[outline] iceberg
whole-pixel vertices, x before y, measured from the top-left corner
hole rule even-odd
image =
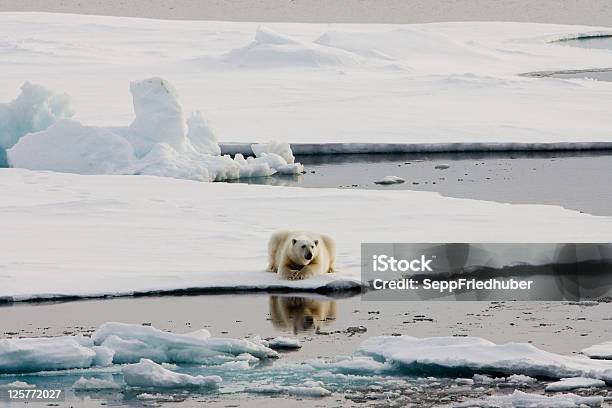
[[[273,142],[253,145],[257,156],[245,158],[241,155],[234,159],[227,155],[221,155],[221,149],[214,134],[200,111],[196,112],[186,120],[175,89],[168,81],[160,78],[150,78],[130,83],[130,90],[132,94],[135,118],[129,127],[110,127],[86,126],[76,121],[57,118],[68,115],[63,111],[56,112],[55,116],[49,114],[34,125],[20,127],[18,138],[10,136],[15,143],[6,143],[8,164],[13,167],[83,174],[129,174],[152,175],[201,181],[219,181],[250,177],[270,176],[276,173],[287,174],[296,174],[303,171],[303,166],[295,162],[289,144]],[[0,105],[0,126],[3,115]],[[25,92],[32,86],[25,84]],[[4,116],[14,117],[5,112]],[[4,133],[0,127],[0,136]]]
[[[217,388],[222,379],[218,376],[192,376],[187,374],[175,373],[148,359],[142,359],[139,363],[128,365],[122,368],[122,373],[126,384],[131,387],[146,388],[150,389],[161,388],[175,389],[176,388]]]
[[[407,336],[381,336],[367,339],[362,343],[357,352],[358,355],[366,355],[393,365],[396,369],[407,373],[424,372],[447,373],[463,373],[468,372],[483,373],[520,374],[536,377],[560,378],[581,376],[611,382],[612,378],[612,361],[597,361],[584,357],[565,356],[541,350],[530,344],[524,343],[509,343],[498,345],[482,338],[470,337],[459,338],[455,337],[418,338]]]

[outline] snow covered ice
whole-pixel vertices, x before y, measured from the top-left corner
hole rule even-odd
[[[249,177],[268,176],[276,173],[287,174],[296,174],[304,170],[302,165],[294,162],[294,157],[288,144],[281,142],[271,142],[267,144],[253,144],[254,158],[221,156],[217,139],[200,112],[195,112],[186,121],[176,91],[169,82],[159,78],[151,78],[140,81],[132,81],[130,88],[133,98],[135,118],[129,127],[104,127],[83,125],[75,120],[63,119],[56,120],[62,111],[51,110],[57,103],[47,91],[39,91],[48,99],[33,102],[29,109],[39,109],[40,104],[47,109],[42,113],[36,113],[37,122],[29,124],[26,129],[13,130],[9,134],[11,144],[6,143],[8,163],[14,167],[84,174],[145,174],[206,181],[226,180]],[[14,127],[20,113],[7,113],[9,126]],[[28,84],[23,86],[22,95],[29,91],[32,85]],[[24,105],[18,100],[8,106]]]
[[[147,19],[35,13],[1,13],[0,36],[7,47],[0,47],[0,101],[12,101],[25,80],[71,95],[74,119],[87,126],[128,126],[133,119],[132,104],[126,92],[126,85],[139,77],[162,76],[178,90],[184,112],[202,111],[222,143],[241,142],[246,147],[253,143],[275,140],[292,143],[294,153],[314,152],[426,150],[586,148],[611,141],[612,84],[578,79],[528,78],[518,74],[539,71],[612,67],[612,54],[608,51],[565,46],[551,41],[588,35],[611,33],[606,27],[504,22],[464,22],[421,24],[318,24],[193,21],[162,21]],[[57,100],[44,109],[52,120],[65,117],[64,102]],[[174,149],[183,142],[172,137],[181,126],[168,121],[169,145]],[[177,107],[170,104],[164,107],[166,118]],[[134,124],[134,131],[141,132],[146,128],[140,121]],[[134,148],[137,154],[147,149],[147,142]],[[26,132],[43,130],[36,126]],[[203,148],[192,139],[195,148]]]
[[[1,246],[11,257],[0,257],[0,266],[6,279],[0,287],[0,295],[5,301],[75,296],[127,295],[161,290],[237,288],[242,290],[280,287],[304,290],[340,290],[360,287],[360,263],[354,260],[362,242],[404,241],[406,231],[418,229],[423,242],[482,242],[494,234],[499,242],[521,242],[527,229],[533,242],[607,242],[612,224],[610,217],[596,217],[552,206],[516,205],[442,197],[434,193],[397,191],[390,197],[386,191],[357,190],[281,188],[240,184],[206,183],[147,176],[84,176],[65,173],[37,172],[20,169],[0,169],[0,189],[11,192],[0,203]],[[297,282],[283,281],[275,274],[266,272],[266,243],[273,232],[287,227],[287,220],[292,220],[294,228],[324,232],[333,237],[338,245],[337,272]],[[531,255],[525,261],[545,261],[554,252]],[[214,242],[214,251],[206,250],[201,245]],[[237,250],[249,256],[236,256]],[[394,224],[394,229],[380,227]],[[310,214],[300,218],[295,214]]]

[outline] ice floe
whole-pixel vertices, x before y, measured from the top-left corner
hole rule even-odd
[[[112,322],[103,324],[91,337],[95,344],[114,350],[113,364],[135,363],[144,358],[152,360],[158,363],[194,363],[207,364],[223,362],[241,354],[247,353],[258,358],[275,358],[279,355],[269,348],[247,340],[219,338],[211,338],[209,333],[203,329],[193,333],[177,334],[162,331],[150,326],[144,326]]]
[[[81,336],[69,336],[71,337],[40,338],[0,339],[0,372],[9,373],[18,373],[75,368],[87,368],[93,366],[98,354],[91,339]],[[100,349],[106,356],[106,350]],[[102,359],[102,363],[107,363],[106,359]]]
[[[0,339],[0,373],[21,373],[107,366],[114,364],[140,363],[143,359],[157,363],[219,364],[230,361],[245,361],[246,354],[258,359],[277,358],[278,354],[274,350],[248,340],[225,338],[212,338],[208,332],[203,330],[185,334],[176,334],[162,331],[150,326],[109,322],[101,325],[91,338],[80,336],[71,336],[44,338]]]
[[[377,184],[383,185],[398,184],[403,183],[406,181],[402,178],[397,176],[386,176],[381,179],[375,181],[374,183]]]
[[[279,336],[272,339],[268,340],[268,347],[275,350],[286,349],[298,349],[302,347],[299,339],[295,338],[291,338]]]
[[[608,341],[610,342],[606,342],[591,346],[582,350],[581,353],[591,358],[598,359],[607,359],[612,360],[612,341]]]
[[[301,397],[325,397],[333,394],[328,389],[324,388],[323,383],[315,381],[308,381],[300,385],[262,385],[255,387],[248,387],[245,391],[250,393],[265,394],[283,394]]]
[[[605,387],[606,383],[604,381],[596,379],[580,377],[573,377],[571,378],[564,378],[559,381],[548,384],[544,389],[548,392],[553,392],[568,391],[581,388],[601,387]]]
[[[109,390],[122,389],[121,385],[111,380],[95,378],[88,378],[82,377],[73,384],[73,389],[81,391],[88,390]]]
[[[18,389],[33,389],[37,387],[36,385],[27,383],[28,382],[20,381],[15,381],[8,383],[4,384],[0,384],[0,388],[5,389],[11,388]]]
[[[52,115],[37,114],[40,123],[22,125],[22,129],[11,131],[11,143],[6,143],[8,162],[13,167],[85,174],[144,174],[207,181],[228,180],[249,177],[268,176],[276,173],[295,174],[303,171],[303,166],[295,161],[288,143],[274,142],[252,145],[257,157],[245,158],[241,156],[234,159],[226,155],[221,156],[216,138],[201,112],[196,112],[186,120],[176,91],[170,83],[160,78],[149,78],[141,81],[133,81],[130,86],[133,99],[135,118],[129,127],[112,127],[86,126],[76,121],[64,119],[56,121],[57,117],[66,116],[62,110]],[[13,122],[19,119],[18,114],[10,112],[7,107],[6,121],[12,129],[17,127]],[[20,109],[40,109],[36,101],[31,105]],[[29,91],[33,86],[26,83],[23,88],[22,95]]]
[[[524,343],[508,343],[498,345],[482,338],[468,337],[461,338],[453,337],[418,338],[408,336],[371,337],[362,343],[356,353],[371,356],[393,365],[399,370],[407,373],[420,371],[441,372],[445,371],[449,373],[471,371],[477,373],[494,372],[504,374],[521,374],[536,377],[560,378],[582,376],[612,382],[612,362],[591,360],[585,357],[575,356],[565,356],[541,350],[530,344]]]
[[[354,256],[360,252],[361,242],[403,242],[406,238],[405,231],[419,229],[419,239],[425,242],[485,242],[493,234],[498,242],[521,242],[527,229],[533,242],[607,242],[612,225],[612,218],[591,216],[553,206],[518,205],[450,198],[427,192],[395,191],[391,199],[385,191],[363,190],[280,188],[240,184],[202,183],[158,177],[90,176],[19,169],[0,169],[0,189],[12,192],[2,197],[0,217],[3,233],[0,237],[0,245],[11,257],[0,257],[0,268],[5,279],[0,287],[0,301],[26,300],[35,298],[60,299],[66,296],[112,296],[179,291],[254,290],[288,288],[307,291],[359,290],[361,266]],[[295,229],[313,230],[328,234],[337,242],[337,272],[300,281],[286,281],[264,270],[267,263],[265,245],[273,231],[288,228],[289,219]],[[576,245],[521,246],[509,245],[519,256],[511,252],[507,255],[484,244],[470,252],[467,265],[490,265],[492,261],[518,261],[533,264],[559,259],[563,248],[576,257]],[[213,251],[203,249],[202,244],[215,242]],[[48,245],[49,237],[53,237],[53,247]],[[393,224],[393,229],[379,227]],[[579,255],[583,259],[589,259],[588,254]],[[494,249],[496,257],[489,256]]]
[[[475,407],[489,408],[493,407],[498,408],[551,408],[549,407],[564,408],[595,407],[601,407],[604,401],[604,397],[600,396],[580,396],[573,394],[561,394],[549,396],[527,393],[516,390],[512,394],[508,395],[491,396],[481,399],[468,401],[456,404],[452,404],[452,407],[459,408],[477,408]]]
[[[122,372],[125,382],[128,386],[148,389],[165,388],[216,388],[222,380],[220,376],[192,376],[187,374],[175,373],[148,359],[141,359],[139,363],[128,365],[122,368]]]

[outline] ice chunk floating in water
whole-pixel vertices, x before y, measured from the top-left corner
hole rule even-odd
[[[96,365],[106,365],[110,364],[108,349],[95,347],[91,339],[81,336],[71,336],[67,337],[45,338],[0,339],[0,373],[22,373],[49,370],[57,370],[75,368],[86,368]]]
[[[177,334],[165,332],[152,327],[118,323],[105,323],[93,335],[91,339],[83,336],[70,336],[51,338],[0,339],[0,372],[9,373],[20,373],[106,366],[113,364],[138,363],[144,358],[159,363],[219,364],[223,362],[243,359],[245,354],[261,359],[275,358],[279,355],[272,349],[248,340],[225,338],[211,338],[206,329],[186,334]]]
[[[73,389],[78,390],[102,390],[119,389],[122,387],[113,381],[95,378],[86,378],[82,377],[73,384]]]
[[[246,353],[258,358],[275,358],[279,355],[269,348],[247,340],[220,338],[211,338],[209,333],[205,329],[186,334],[177,334],[165,332],[149,326],[143,326],[120,323],[105,323],[91,336],[95,344],[114,350],[113,362],[117,364],[130,363],[136,363],[142,358],[150,359],[158,363],[198,363],[203,364],[227,361],[241,354]]]
[[[520,407],[539,408],[561,407],[565,408],[594,407],[601,407],[604,401],[602,396],[583,397],[573,394],[562,394],[549,397],[536,394],[531,394],[515,390],[513,394],[501,396],[493,396],[478,400],[473,400],[451,406],[458,408],[492,407],[501,408],[516,408]]]
[[[175,373],[148,359],[142,359],[139,363],[126,366],[122,369],[123,376],[127,385],[133,387],[156,389],[154,388],[216,388],[222,380],[220,376],[193,376],[186,374]]]
[[[386,176],[381,179],[374,182],[376,184],[384,185],[397,184],[404,183],[405,181],[404,179],[396,176]]]
[[[546,386],[545,390],[549,392],[568,391],[580,388],[601,387],[605,387],[605,382],[601,380],[594,379],[581,377],[575,377],[573,378],[564,378],[557,382],[552,383]]]
[[[390,363],[402,372],[409,373],[424,371],[451,374],[461,372],[490,372],[506,374],[522,374],[537,377],[560,378],[582,376],[612,382],[612,361],[597,361],[583,357],[571,357],[543,351],[528,343],[509,343],[498,345],[482,338],[468,337],[462,338],[452,337],[418,338],[407,336],[383,336],[370,338],[363,342],[357,353]]]
[[[130,127],[103,127],[85,126],[75,121],[61,120],[56,122],[57,118],[67,116],[67,112],[60,103],[62,99],[38,89],[39,98],[27,105],[32,86],[28,84],[24,85],[22,96],[7,106],[0,105],[0,136],[4,126],[14,130],[5,131],[5,140],[0,142],[0,147],[11,147],[7,152],[8,163],[13,167],[21,167],[36,170],[48,170],[86,174],[144,174],[207,181],[216,181],[252,177],[268,176],[276,173],[295,174],[303,171],[303,166],[295,162],[289,144],[274,142],[252,145],[257,158],[221,156],[216,137],[200,112],[196,112],[186,121],[176,92],[170,83],[160,78],[150,78],[132,82],[130,87],[136,116]],[[36,110],[24,119],[12,111],[17,109],[13,105],[19,106],[26,105],[22,110]],[[26,124],[13,123],[19,119]]]
[[[612,341],[606,342],[599,344],[591,346],[582,350],[581,353],[591,358],[598,359],[608,359],[612,360]]]

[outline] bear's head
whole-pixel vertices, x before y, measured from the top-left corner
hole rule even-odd
[[[292,247],[291,255],[292,261],[300,265],[307,265],[311,263],[315,259],[316,259],[319,253],[319,239],[310,239],[307,237],[294,237],[291,241],[291,249]]]

